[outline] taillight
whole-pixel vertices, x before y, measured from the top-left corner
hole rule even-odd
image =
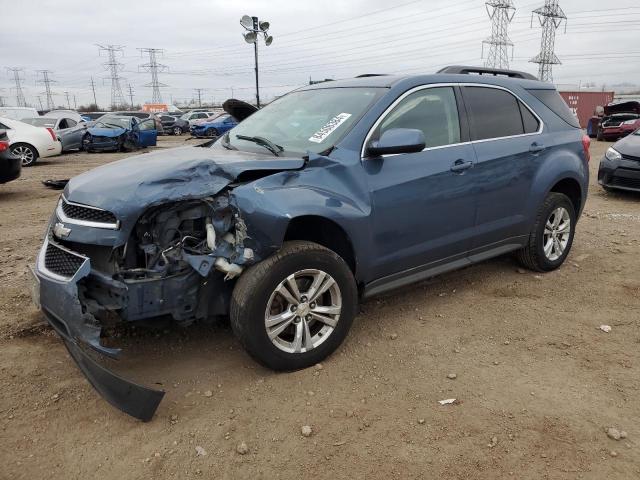
[[[46,127],[47,130],[50,134],[54,142],[57,140],[56,134],[55,133],[53,129],[49,127]]]
[[[591,141],[589,136],[587,135],[583,135],[582,139],[582,143],[586,161],[589,162],[590,160],[590,145]]]
[[[0,152],[8,150],[9,146],[9,143],[5,141],[0,141]]]

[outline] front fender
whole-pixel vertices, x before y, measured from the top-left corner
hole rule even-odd
[[[317,216],[330,220],[342,228],[348,236],[354,251],[359,253],[358,271],[360,276],[366,273],[367,264],[360,259],[366,260],[369,247],[370,229],[368,218],[371,212],[369,198],[362,176],[357,175],[357,169],[329,161],[322,166],[316,164],[299,171],[282,172],[235,188],[230,196],[247,226],[247,232],[260,258],[265,258],[279,249],[283,243],[290,221],[301,216]]]

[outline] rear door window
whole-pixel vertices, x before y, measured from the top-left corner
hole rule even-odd
[[[464,99],[467,107],[471,130],[472,140],[482,140],[520,135],[537,131],[538,124],[537,120],[519,100],[512,94],[502,89],[472,86],[463,88]],[[521,108],[525,112],[527,126],[526,128]]]

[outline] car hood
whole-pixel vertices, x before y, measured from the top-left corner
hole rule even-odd
[[[112,137],[117,137],[123,134],[127,130],[123,128],[113,128],[95,127],[91,127],[86,130],[93,136]]]
[[[200,198],[216,194],[239,177],[242,173],[252,171],[279,171],[301,169],[305,163],[302,158],[282,157],[194,146],[189,146],[135,156],[99,167],[71,179],[65,189],[65,197],[70,201],[97,207],[113,212],[123,223],[130,219],[136,220],[150,206],[168,202]]]
[[[609,105],[604,107],[604,111],[605,115],[610,115],[618,113],[633,113],[640,114],[640,102],[634,101],[625,102]]]
[[[223,110],[239,121],[242,121],[257,111],[256,107],[243,101],[235,99],[227,99],[222,105]]]
[[[624,155],[635,157],[640,157],[640,135],[630,134],[625,137],[614,144],[613,147],[615,150]]]

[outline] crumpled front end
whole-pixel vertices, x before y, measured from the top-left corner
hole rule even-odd
[[[226,314],[232,287],[228,281],[241,273],[246,266],[257,260],[241,216],[230,200],[229,192],[225,191],[216,196],[152,206],[132,225],[125,225],[112,213],[102,209],[72,202],[62,196],[50,223],[44,243],[39,253],[35,272],[39,283],[40,305],[49,322],[62,337],[71,355],[90,382],[109,402],[126,413],[145,421],[151,419],[164,393],[129,382],[99,365],[87,351],[87,347],[101,354],[117,359],[121,350],[103,345],[100,339],[102,328],[115,318],[125,322],[170,318],[183,325],[212,316]],[[125,229],[131,232],[125,245],[118,245],[116,231]]]

